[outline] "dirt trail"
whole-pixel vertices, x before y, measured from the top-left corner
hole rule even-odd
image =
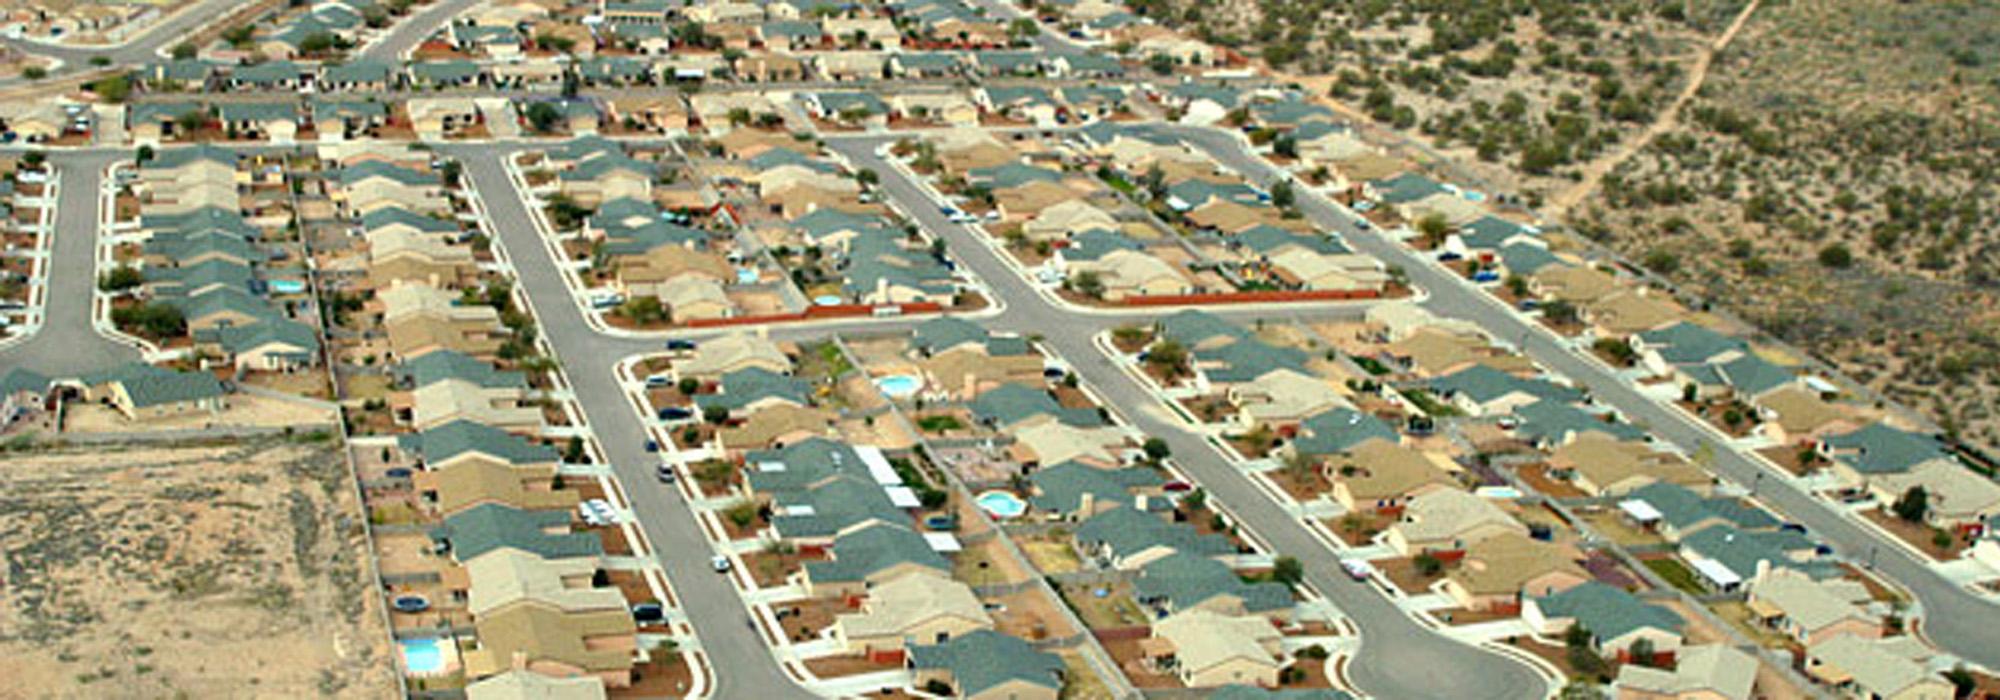
[[[1658,136],[1678,127],[1680,111],[1698,92],[1706,78],[1714,58],[1728,46],[1760,4],[1760,0],[1751,0],[1724,31],[1695,60],[1688,83],[1669,105],[1659,113],[1659,118],[1634,138],[1626,140],[1615,152],[1588,163],[1581,169],[1582,177],[1575,185],[1551,197],[1541,211],[1551,221],[1563,219],[1575,205],[1596,190],[1604,176],[1649,145]]]

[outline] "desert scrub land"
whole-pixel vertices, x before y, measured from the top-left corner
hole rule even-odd
[[[2000,195],[1993,175],[2000,163],[2000,2],[1911,3],[1835,0],[1762,4],[1715,63],[1701,92],[1684,109],[1677,125],[1611,173],[1570,219],[1579,232],[1600,240],[1893,397],[1930,414],[1946,431],[1990,450],[2000,442],[2000,306]]]
[[[1377,124],[1409,133],[1441,151],[1494,188],[1527,193],[1530,202],[1580,176],[1579,168],[1642,131],[1680,93],[1708,43],[1745,4],[1740,0],[1266,0],[1227,3],[1221,8],[1192,0],[1132,0],[1133,8],[1205,40],[1232,47],[1330,96]]]
[[[6,556],[0,587],[0,696],[80,698],[330,697],[377,698],[395,695],[395,666],[372,585],[351,477],[338,449],[328,441],[267,439],[192,446],[65,449],[0,454],[0,549]]]

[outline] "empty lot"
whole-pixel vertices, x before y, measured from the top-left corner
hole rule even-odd
[[[65,449],[0,455],[0,607],[0,697],[383,697],[394,694],[394,665],[371,586],[359,513],[347,468],[334,445],[272,438],[198,446]]]

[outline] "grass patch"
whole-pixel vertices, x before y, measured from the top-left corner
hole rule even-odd
[[[1671,585],[1689,593],[1699,595],[1705,593],[1694,572],[1683,563],[1675,559],[1651,559],[1643,561],[1646,566]]]
[[[925,416],[917,421],[918,427],[925,432],[932,433],[942,433],[963,428],[963,423],[954,416],[948,415]]]

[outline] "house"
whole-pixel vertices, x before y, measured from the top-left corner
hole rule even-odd
[[[585,676],[558,678],[526,670],[512,670],[468,684],[464,690],[467,700],[604,700],[608,697],[602,680],[594,676]]]
[[[1656,451],[1644,443],[1621,439],[1605,433],[1592,431],[1581,434],[1552,453],[1549,459],[1550,472],[1566,478],[1587,496],[1622,496],[1653,483],[1666,483],[1692,489],[1703,489],[1712,482],[1712,476],[1674,454]]]
[[[940,645],[972,631],[992,629],[994,623],[981,601],[966,584],[936,573],[917,572],[895,578],[870,589],[859,613],[837,615],[833,625],[833,638],[849,652],[877,658],[887,655],[900,657],[911,640]]]
[[[1845,697],[1873,700],[1948,700],[1956,696],[1954,686],[1925,665],[1932,652],[1919,640],[1906,636],[1887,639],[1871,639],[1843,634],[1807,648],[1804,670],[1808,676],[1833,688]]]
[[[500,320],[497,310],[489,306],[457,304],[458,295],[426,284],[414,282],[394,282],[389,288],[377,291],[377,298],[383,302],[383,324],[393,356],[403,362],[437,350],[452,350],[475,356],[492,356],[511,334]]]
[[[1440,397],[1471,416],[1503,415],[1537,401],[1550,400],[1562,403],[1577,403],[1584,398],[1583,391],[1539,378],[1529,379],[1509,374],[1484,365],[1475,364],[1432,380],[1429,388]]]
[[[888,69],[893,77],[917,79],[936,79],[953,77],[965,69],[965,63],[962,54],[946,52],[912,52],[907,51],[890,54]]]
[[[1135,598],[1141,603],[1169,613],[1201,610],[1227,615],[1251,615],[1288,620],[1295,602],[1288,586],[1274,581],[1246,582],[1227,565],[1207,554],[1185,550],[1173,552],[1144,564],[1132,584]],[[1192,531],[1191,527],[1180,525],[1181,529]]]
[[[1044,208],[1022,225],[1022,233],[1033,241],[1062,239],[1076,233],[1097,229],[1118,230],[1119,224],[1113,216],[1102,209],[1080,198],[1074,198]]]
[[[236,138],[251,140],[268,140],[278,143],[288,143],[294,140],[301,121],[301,116],[295,103],[220,102],[215,107],[215,112],[226,132]]]
[[[1802,386],[1793,385],[1780,388],[1755,398],[1759,421],[1755,431],[1777,444],[1796,445],[1808,445],[1830,434],[1848,432],[1860,427],[1857,415],[1843,406],[1831,403],[1823,399],[1818,392]]]
[[[1831,461],[1831,468],[1843,484],[1855,489],[1877,475],[1910,472],[1921,463],[1932,462],[1956,463],[1936,439],[1876,422],[1849,432],[1831,435],[1820,440],[1816,446],[1817,454]]]
[[[553,475],[559,456],[554,448],[496,428],[466,421],[459,421],[421,432],[397,436],[397,449],[418,456],[420,467],[440,471],[466,464],[487,462],[513,466],[520,469],[537,469]]]
[[[950,127],[968,127],[978,125],[979,109],[963,95],[953,92],[902,92],[888,98],[892,117],[927,121]]]
[[[610,117],[613,121],[626,124],[657,133],[663,133],[684,131],[690,126],[690,113],[684,101],[676,95],[637,95],[609,99]]]
[[[1040,420],[1018,423],[1004,430],[1015,440],[1007,452],[1011,458],[1027,466],[1077,461],[1107,467],[1118,465],[1124,458],[1122,453],[1126,448],[1126,432],[1120,428],[1102,425],[1088,426],[1076,425],[1058,420]]]
[[[1527,597],[1521,618],[1538,634],[1558,639],[1575,625],[1589,631],[1592,648],[1604,656],[1625,659],[1635,645],[1644,640],[1656,657],[1671,658],[1680,647],[1684,620],[1669,608],[1645,602],[1622,589],[1592,581],[1549,595]]]
[[[474,280],[479,272],[471,247],[451,244],[439,234],[417,231],[408,225],[373,229],[366,234],[368,245],[368,276],[371,284],[380,289],[401,282],[419,282],[439,288],[456,288]],[[399,206],[373,210],[410,212]]]
[[[520,669],[558,677],[595,676],[611,689],[632,685],[632,668],[637,650],[636,625],[629,611],[621,609],[571,612],[544,605],[516,605],[475,620],[476,646],[460,652],[468,678],[481,678]]]
[[[1067,666],[1060,656],[1036,650],[1025,641],[992,630],[979,630],[955,637],[941,644],[910,646],[907,665],[916,673],[912,684],[922,688],[934,680],[951,688],[955,696],[969,700],[1055,700],[1059,695]]]
[[[1395,429],[1374,415],[1362,413],[1350,407],[1340,407],[1316,414],[1301,422],[1289,443],[1279,448],[1283,453],[1316,457],[1345,453],[1357,445],[1370,440],[1380,440],[1392,444],[1400,443],[1401,437]]]
[[[1514,437],[1542,449],[1568,445],[1587,437],[1608,437],[1627,442],[1642,442],[1648,437],[1645,431],[1631,424],[1618,421],[1615,414],[1608,412],[1600,414],[1585,411],[1571,404],[1548,400],[1541,400],[1516,408],[1513,413],[1516,423],[1513,429]]]
[[[1293,287],[1306,290],[1379,291],[1389,283],[1390,276],[1380,262],[1369,256],[1356,254],[1329,255],[1297,247],[1289,247],[1271,256],[1269,262],[1278,278]]]
[[[763,335],[746,332],[736,332],[702,342],[695,351],[693,357],[674,363],[673,370],[678,377],[716,377],[743,369],[758,368],[775,373],[790,373],[793,362],[776,344]]]
[[[471,98],[411,98],[404,103],[412,128],[421,138],[434,139],[458,136],[483,122],[480,110]]]
[[[1678,541],[1687,535],[1713,525],[1726,524],[1748,529],[1768,529],[1778,526],[1777,520],[1764,511],[1746,505],[1735,499],[1724,497],[1706,497],[1683,486],[1665,482],[1656,482],[1633,490],[1618,505],[1626,516],[1642,526],[1655,530],[1670,542]]]
[[[568,511],[580,501],[579,491],[553,488],[556,467],[548,463],[512,464],[489,459],[458,460],[447,467],[417,471],[413,477],[415,488],[420,497],[433,506],[438,514],[448,517],[482,505],[495,504],[531,511]]]
[[[1226,390],[1226,397],[1238,411],[1237,420],[1243,425],[1287,426],[1334,409],[1351,406],[1343,395],[1329,381],[1288,368],[1280,368],[1249,382],[1231,385]]]
[[[1904,473],[1893,472],[1870,475],[1866,481],[1866,489],[1879,503],[1892,504],[1914,489],[1921,489],[1927,496],[1927,507],[1923,519],[1929,526],[1951,530],[1974,530],[2000,518],[2000,487],[1990,479],[1948,460],[1932,460],[1919,463]]]
[[[1884,635],[1882,622],[1863,608],[1873,599],[1861,582],[1845,579],[1817,580],[1796,570],[1779,568],[1768,570],[1751,580],[1747,602],[1750,611],[1759,622],[1806,646],[1818,644],[1835,636],[1846,634],[1875,639]]]
[[[1266,619],[1256,616],[1233,616],[1197,609],[1177,613],[1153,624],[1151,631],[1152,639],[1164,643],[1170,655],[1169,666],[1185,686],[1192,688],[1214,687],[1228,684],[1277,685],[1285,656],[1280,647],[1283,635]]]
[[[718,392],[699,394],[694,397],[696,404],[704,410],[719,409],[732,413],[751,413],[764,408],[786,404],[801,406],[808,404],[812,388],[805,381],[755,366],[729,372],[721,375]]]
[[[715,447],[726,453],[755,449],[763,449],[779,447],[815,437],[830,437],[835,435],[836,413],[827,409],[781,405],[752,413],[748,419],[738,424],[724,426],[717,432]]]
[[[1206,557],[1233,553],[1234,547],[1220,535],[1202,535],[1187,524],[1170,522],[1156,515],[1131,508],[1116,508],[1098,514],[1082,522],[1072,534],[1072,542],[1080,554],[1094,558],[1120,570],[1138,570],[1150,563],[1180,552]]]
[[[1082,427],[1096,427],[1104,424],[1102,416],[1095,410],[1088,408],[1074,408],[1061,406],[1045,387],[1008,384],[983,393],[970,403],[969,408],[974,418],[984,424],[1003,430],[1007,430],[1045,421],[1054,420]]]
[[[427,354],[407,361],[404,367],[413,386],[407,404],[399,407],[411,424],[421,430],[463,420],[531,434],[540,430],[544,421],[538,403],[531,395],[525,377],[518,372],[496,372],[488,362],[447,350]]]
[[[322,141],[339,141],[358,137],[386,124],[389,118],[389,109],[386,103],[371,100],[333,99],[312,99],[310,115],[315,130]]]
[[[1107,469],[1073,461],[1068,461],[1037,469],[1028,476],[1031,493],[1029,501],[1035,510],[1066,520],[1088,519],[1105,511],[1123,506],[1141,509],[1137,503],[1141,497],[1133,491],[1161,486],[1165,480],[1153,470],[1144,468]]]
[[[1756,681],[1760,671],[1757,658],[1726,644],[1715,643],[1683,647],[1672,670],[1637,664],[1628,664],[1621,667],[1613,684],[1616,700],[1751,700],[1755,695]]]
[[[1747,531],[1728,525],[1713,525],[1681,538],[1677,553],[1688,562],[1705,585],[1720,592],[1733,592],[1771,569],[1795,568],[1817,577],[1827,577],[1838,570],[1831,565],[1810,560],[1817,555],[1817,544],[1801,533],[1781,530]]]
[[[1428,490],[1409,499],[1400,519],[1386,530],[1386,541],[1398,554],[1409,555],[1430,552],[1461,550],[1480,541],[1505,534],[1526,534],[1527,528],[1506,511],[1486,498],[1459,489],[1442,488]]]
[[[857,596],[893,581],[914,576],[950,577],[951,564],[926,538],[888,515],[900,515],[899,511],[890,510],[882,519],[855,519],[853,524],[842,526],[838,534],[828,539],[817,538],[804,544],[808,548],[822,546],[829,551],[831,560],[806,562],[804,576],[805,588],[814,596]],[[865,480],[849,477],[835,477],[826,484],[860,483]],[[883,491],[870,480],[865,486],[880,495]],[[899,519],[907,523],[907,515]]]
[[[1427,488],[1444,487],[1456,488],[1457,484],[1449,471],[1440,464],[1441,456],[1435,456],[1382,439],[1367,439],[1325,461],[1323,468],[1327,477],[1333,484],[1332,498],[1351,511],[1392,509],[1405,505],[1409,498]]]
[[[520,549],[502,548],[485,553],[464,563],[466,608],[476,619],[494,615],[518,605],[542,605],[572,614],[596,611],[625,611],[627,604],[623,593],[615,587],[595,587],[592,580],[599,569],[599,563],[595,558],[584,557],[547,559]]]
[[[319,359],[320,347],[317,330],[314,326],[274,316],[246,326],[224,326],[193,333],[193,341],[197,350],[219,355],[224,362],[240,371],[260,371],[289,372],[313,366]]]
[[[218,413],[226,406],[225,389],[212,373],[182,372],[141,363],[132,363],[85,375],[80,379],[85,389],[84,400],[111,405],[129,420],[141,421],[199,412]]]
[[[888,54],[877,52],[844,51],[819,54],[813,61],[817,75],[823,80],[833,82],[877,81],[883,79],[888,63]]]
[[[499,549],[510,548],[528,552],[546,559],[602,556],[602,541],[592,532],[570,532],[572,512],[560,510],[523,510],[506,504],[484,503],[445,517],[443,523],[429,530],[429,536],[440,552],[449,551],[454,559],[462,564]]]
[[[1571,548],[1534,539],[1520,533],[1505,533],[1478,541],[1466,547],[1457,567],[1448,571],[1441,589],[1459,605],[1466,610],[1511,613],[1519,611],[1524,596],[1549,596],[1592,580],[1591,575],[1578,562],[1578,554]]]
[[[324,66],[319,77],[320,86],[324,92],[380,92],[390,89],[392,67],[384,62],[366,59]]]

